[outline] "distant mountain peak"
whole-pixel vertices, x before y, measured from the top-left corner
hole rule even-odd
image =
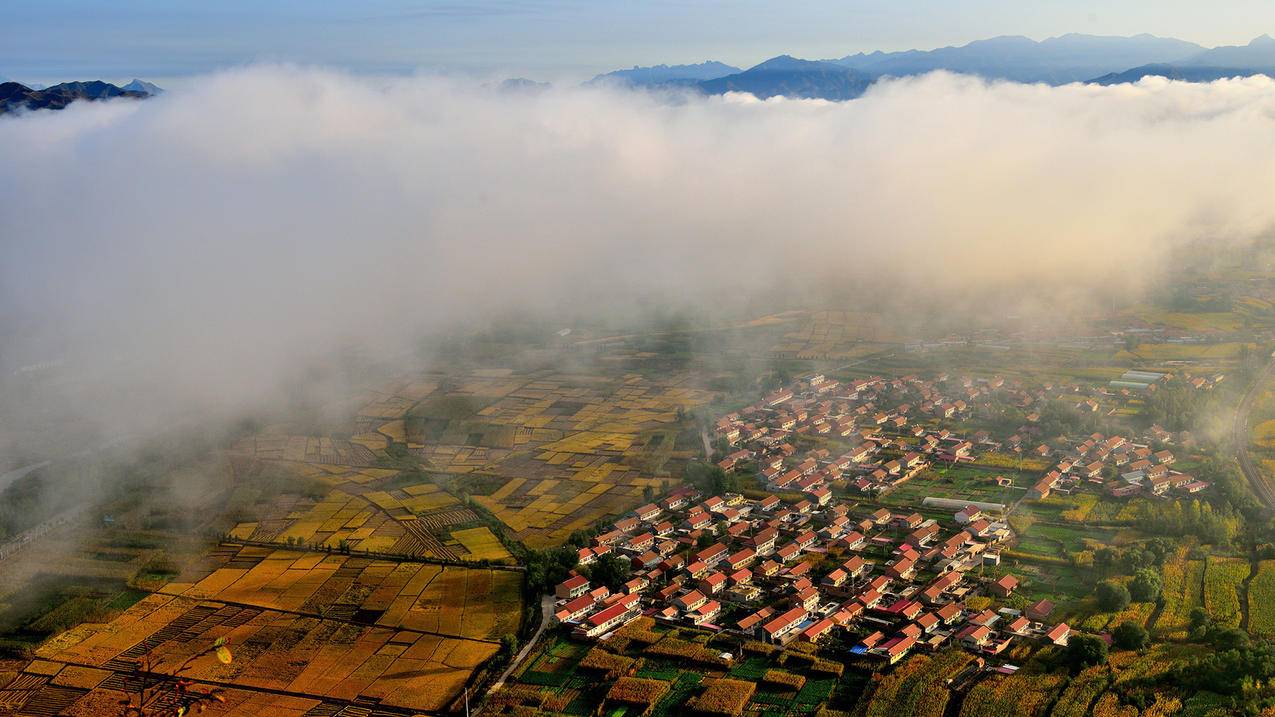
[[[766,60],[752,67],[748,71],[781,71],[815,69],[822,65],[833,66],[828,63],[821,61],[799,59],[790,55],[784,54]]]
[[[140,92],[152,96],[156,96],[165,93],[163,89],[153,83],[136,78],[120,88],[129,91]]]
[[[1267,46],[1275,45],[1275,39],[1269,34],[1262,34],[1252,40],[1248,43],[1248,47]]]

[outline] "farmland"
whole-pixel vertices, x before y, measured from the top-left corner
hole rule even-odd
[[[677,468],[700,449],[695,436],[682,436],[678,426],[679,414],[709,401],[711,394],[676,381],[657,381],[632,373],[615,380],[591,376],[516,377],[511,375],[472,377],[412,409],[407,417],[408,447],[418,452],[427,470],[457,475],[456,484],[507,527],[515,538],[535,548],[560,544],[573,532],[624,512],[681,475]],[[428,440],[428,447],[412,448],[416,441]]]
[[[188,677],[198,681],[224,684],[243,689],[287,692],[308,705],[340,704],[359,698],[403,710],[438,711],[454,698],[470,673],[499,649],[495,643],[445,637],[408,629],[395,629],[185,597],[156,594],[140,602],[108,626],[87,625],[73,629],[43,646],[25,673],[51,679],[28,681],[34,702],[50,699],[60,674],[88,667],[94,681],[78,687],[77,700],[87,703],[99,699],[88,691],[112,692],[118,700],[118,689],[131,668],[129,660],[149,652],[161,667],[171,670],[221,637],[239,646],[232,665],[196,661]]]
[[[1275,595],[1275,561],[1269,560],[1264,560],[1259,563],[1258,570],[1249,587],[1249,630],[1255,634],[1265,636],[1275,635],[1275,600],[1271,600],[1269,596]]]
[[[1218,624],[1229,627],[1238,627],[1241,621],[1240,586],[1250,570],[1248,561],[1238,558],[1210,557],[1207,562],[1204,578],[1204,607]]]
[[[1057,673],[1042,674],[1018,674],[1007,676],[995,676],[985,679],[973,688],[962,703],[959,717],[998,717],[1007,715],[1030,717],[1044,714],[1065,682],[1065,676]]]
[[[964,670],[973,660],[972,656],[962,651],[951,651],[933,657],[920,656],[910,661],[903,667],[883,678],[874,691],[864,694],[865,717],[884,717],[901,714],[941,717],[947,705],[950,694],[947,688],[948,682]]]
[[[1180,637],[1184,636],[1189,623],[1189,616],[1192,609],[1203,606],[1205,564],[1204,559],[1187,559],[1188,550],[1184,547],[1177,551],[1175,555],[1167,559],[1163,567],[1163,584],[1162,593],[1164,605],[1154,627],[1159,632],[1167,636]]]

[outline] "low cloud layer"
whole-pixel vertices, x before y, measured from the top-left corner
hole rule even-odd
[[[1196,85],[1148,79],[1137,85],[1044,87],[994,83],[942,74],[879,84],[862,100],[847,102],[672,97],[597,88],[511,94],[437,78],[373,79],[292,67],[255,67],[203,78],[184,89],[141,103],[77,104],[64,111],[0,119],[0,388],[21,393],[46,361],[76,366],[64,396],[86,420],[125,426],[265,403],[312,361],[351,343],[391,355],[429,331],[480,321],[505,312],[622,311],[636,302],[699,305],[774,287],[905,292],[917,287],[969,291],[1016,281],[1043,295],[1075,293],[1150,276],[1167,249],[1185,241],[1244,242],[1260,236],[1275,223],[1275,82],[1263,77]],[[0,409],[0,433],[24,418]]]

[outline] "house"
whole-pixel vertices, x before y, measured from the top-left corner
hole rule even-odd
[[[662,511],[658,505],[652,503],[641,506],[634,511],[637,518],[643,522],[650,522],[659,517]]]
[[[639,596],[634,594],[624,596],[611,605],[600,610],[587,617],[577,629],[577,633],[583,636],[591,638],[598,637],[633,620],[641,614]]]
[[[862,614],[865,608],[861,603],[853,601],[846,603],[833,614],[834,621],[843,626],[847,625]]]
[[[924,608],[919,602],[904,598],[900,598],[881,610],[881,612],[911,620],[920,615]]]
[[[879,649],[881,653],[887,660],[888,664],[894,664],[904,657],[910,649],[916,645],[917,638],[912,636],[903,636],[883,644]]]
[[[1071,630],[1066,623],[1060,623],[1045,633],[1045,639],[1056,645],[1064,646],[1068,643]]]
[[[722,591],[726,587],[727,577],[723,572],[711,572],[699,581],[699,587],[708,594],[716,594]]]
[[[838,624],[831,618],[823,618],[813,623],[801,633],[801,639],[811,642],[817,641],[828,634]]]
[[[961,525],[967,524],[982,517],[982,511],[977,507],[971,505],[967,505],[955,514],[954,518],[957,523]]]
[[[1033,620],[1040,621],[1047,619],[1052,613],[1055,607],[1054,603],[1047,599],[1043,599],[1025,608],[1025,612],[1027,616]]]
[[[559,622],[575,622],[582,619],[596,609],[597,603],[591,595],[584,595],[562,605],[554,614],[555,619]]]
[[[766,560],[754,569],[754,575],[763,578],[775,576],[783,566],[772,560]]]
[[[960,573],[956,572],[948,572],[936,579],[921,592],[921,599],[925,602],[932,605],[940,602],[944,593],[959,584],[961,577]]]
[[[826,575],[821,581],[822,586],[834,588],[840,587],[848,580],[849,576],[845,569],[837,568]]]
[[[555,596],[560,599],[573,599],[581,596],[588,592],[589,588],[589,583],[588,579],[581,575],[573,575],[555,587]]]
[[[673,511],[679,510],[685,506],[688,501],[685,494],[679,493],[667,497],[660,501],[660,505],[666,510]]]
[[[871,570],[872,564],[867,562],[861,557],[856,555],[843,563],[841,567],[847,574],[848,578],[853,579],[858,578],[866,574]]]
[[[910,545],[919,549],[929,545],[939,535],[940,529],[939,524],[931,522],[931,523],[919,527],[913,531],[905,538],[905,542]]]
[[[728,556],[726,561],[732,570],[738,570],[751,564],[756,559],[756,552],[751,548],[745,548]]]
[[[960,605],[956,603],[946,603],[938,608],[935,612],[936,615],[944,625],[952,625],[959,621],[962,615],[962,609]]]
[[[691,612],[687,616],[694,625],[703,625],[710,622],[718,616],[721,612],[721,604],[715,600],[709,600]]]
[[[895,520],[897,526],[904,529],[913,530],[921,526],[924,521],[923,516],[918,513],[913,513],[905,516],[901,515],[896,517]]]
[[[785,545],[778,549],[775,554],[781,560],[786,563],[796,559],[800,556],[801,550],[800,546],[793,542]]]
[[[1006,574],[994,582],[989,586],[989,590],[994,594],[1002,598],[1007,597],[1012,594],[1019,584],[1018,579],[1012,575]]]
[[[760,626],[775,614],[775,609],[766,607],[739,620],[737,623],[738,630],[745,633],[752,633]]]
[[[697,561],[702,562],[711,567],[725,559],[728,555],[728,549],[723,543],[716,543],[698,552],[695,556]]]
[[[1019,616],[1011,621],[1006,627],[1005,630],[1010,633],[1021,636],[1026,635],[1031,622],[1027,617]]]
[[[698,530],[706,528],[713,523],[713,519],[710,513],[702,510],[693,510],[687,514],[686,521],[686,526],[692,530]]]
[[[941,624],[941,620],[934,613],[926,612],[915,618],[915,624],[919,626],[926,634],[934,631]]]
[[[813,610],[818,607],[820,596],[818,590],[813,587],[807,587],[800,590],[793,598],[793,602],[808,611]]]
[[[990,609],[986,609],[968,620],[971,624],[989,627],[997,622],[1001,617]]]
[[[768,528],[758,532],[748,540],[757,555],[768,555],[773,551],[775,542],[778,536],[778,531],[774,528]]]
[[[991,629],[986,626],[980,625],[969,625],[956,634],[957,639],[967,646],[973,648],[981,648],[987,644],[992,635]]]
[[[853,531],[846,534],[840,538],[841,543],[849,550],[859,550],[864,546],[866,539],[864,535],[857,531]]]
[[[631,538],[625,545],[625,549],[636,552],[642,552],[650,549],[654,545],[655,537],[653,533],[647,532]]]
[[[772,643],[782,644],[788,641],[807,617],[807,612],[803,607],[797,606],[772,619],[762,626],[763,638]]]
[[[671,603],[676,607],[685,612],[693,611],[708,601],[708,598],[698,590],[691,590],[691,591],[675,598]]]
[[[887,568],[887,573],[890,577],[902,580],[909,580],[915,575],[917,568],[917,561],[909,558],[904,558],[896,561]]]

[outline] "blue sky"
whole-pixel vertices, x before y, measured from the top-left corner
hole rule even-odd
[[[1023,34],[1037,39],[1069,32],[1128,35],[1141,32],[1178,37],[1206,45],[1241,44],[1262,33],[1275,33],[1275,4],[1269,0],[947,0],[787,0],[770,2],[705,0],[628,2],[616,0],[259,0],[0,0],[0,77],[32,81],[101,77],[108,79],[172,78],[255,61],[288,61],[334,66],[361,72],[440,70],[554,79],[589,76],[597,72],[638,64],[695,62],[711,58],[745,66],[784,52],[810,58],[841,56],[862,50],[927,49],[1002,34]]]

